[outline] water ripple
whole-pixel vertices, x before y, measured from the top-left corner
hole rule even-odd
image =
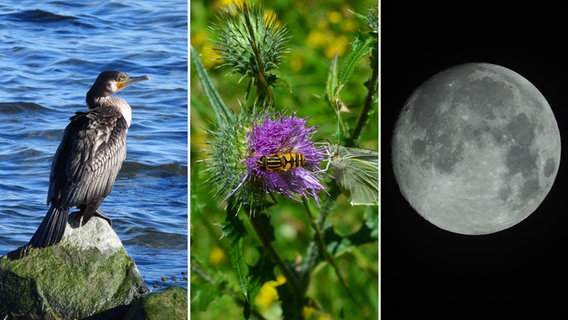
[[[35,23],[39,24],[63,22],[71,20],[76,20],[76,18],[71,16],[66,16],[60,15],[50,12],[38,9],[33,10],[27,10],[15,12],[4,16],[9,21],[29,23]]]

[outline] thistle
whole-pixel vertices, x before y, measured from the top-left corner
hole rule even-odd
[[[282,56],[287,50],[284,44],[288,38],[287,29],[280,24],[273,12],[267,12],[261,7],[249,9],[246,2],[239,6],[232,4],[224,8],[219,15],[220,22],[212,26],[212,30],[216,33],[217,37],[215,49],[220,52],[221,60],[225,61],[219,67],[230,67],[230,73],[237,73],[242,75],[241,80],[246,77],[250,78],[245,95],[245,101],[250,94],[251,84],[255,85],[258,92],[253,106],[262,106],[267,109],[274,104],[274,98],[271,90],[278,77],[269,72],[277,67],[282,60]]]
[[[306,119],[293,116],[286,117],[276,114],[271,117],[266,117],[253,127],[248,136],[248,146],[249,154],[246,160],[248,171],[247,176],[262,181],[264,191],[281,194],[297,200],[298,196],[308,199],[310,195],[319,203],[318,191],[326,188],[319,181],[321,177],[320,162],[324,159],[325,150],[316,147],[311,139],[316,130],[315,127],[307,127]],[[272,163],[267,162],[272,159]]]
[[[213,25],[212,30],[217,36],[215,49],[219,52],[224,63],[220,67],[230,67],[230,73],[237,73],[246,76],[255,77],[259,74],[267,75],[271,70],[276,69],[287,49],[284,44],[288,38],[286,28],[282,26],[277,19],[276,14],[267,12],[260,6],[256,8],[252,7],[250,12],[245,2],[239,6],[233,3],[220,11],[218,23]]]
[[[247,148],[246,149],[247,134],[250,129],[250,121],[241,118],[223,126],[219,126],[216,130],[210,132],[212,139],[207,142],[209,146],[207,152],[210,156],[205,160],[208,164],[207,170],[210,176],[208,180],[210,187],[214,190],[217,197],[224,198],[234,190],[240,183],[244,174],[246,173],[246,167],[243,161]]]
[[[311,139],[316,130],[315,127],[307,127],[306,119],[293,116],[285,117],[278,114],[272,114],[253,121],[247,118],[242,118],[236,121],[234,126],[229,126],[212,133],[214,139],[210,141],[209,158],[209,171],[212,175],[209,180],[219,196],[224,196],[225,200],[233,197],[232,202],[239,207],[246,205],[250,207],[252,212],[260,211],[267,205],[266,196],[268,192],[283,195],[296,200],[313,197],[319,205],[318,191],[326,189],[320,182],[322,171],[319,167],[327,152],[322,148],[317,148]],[[274,161],[271,166],[265,163],[270,160]]]

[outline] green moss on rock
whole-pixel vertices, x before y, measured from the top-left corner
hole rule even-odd
[[[152,293],[142,298],[142,305],[146,319],[151,320],[184,319],[188,319],[188,293],[186,288],[175,286],[167,289],[161,292]]]

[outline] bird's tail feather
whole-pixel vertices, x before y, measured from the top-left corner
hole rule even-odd
[[[41,248],[54,245],[60,242],[64,234],[67,223],[67,215],[68,209],[51,206],[45,217],[33,236],[32,237],[29,243],[32,247]]]

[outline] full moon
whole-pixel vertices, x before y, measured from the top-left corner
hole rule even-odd
[[[551,189],[559,168],[561,149],[559,129],[553,113],[547,101],[534,85],[516,72],[501,66],[484,63],[470,63],[452,67],[433,76],[415,90],[405,103],[394,129],[392,145],[392,160],[395,176],[402,195],[419,214],[433,224],[447,231],[470,235],[489,234],[506,229],[520,222],[536,210]]]

